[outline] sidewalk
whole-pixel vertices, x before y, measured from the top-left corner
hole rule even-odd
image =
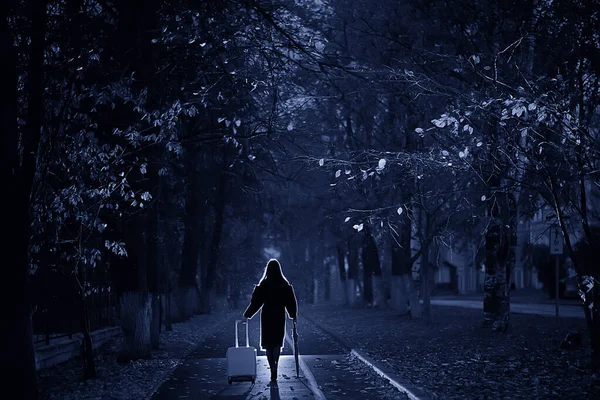
[[[236,319],[239,313],[221,313],[196,315],[186,322],[173,324],[173,331],[162,331],[160,337],[160,349],[152,352],[152,359],[119,364],[116,359],[120,349],[121,337],[114,337],[95,353],[95,359],[98,378],[84,383],[81,378],[82,362],[79,357],[40,371],[38,383],[40,391],[40,400],[143,400],[148,398],[152,393],[202,340],[213,332],[216,325]]]
[[[555,305],[555,299],[549,297],[548,294],[541,290],[531,289],[522,289],[511,291],[510,296],[511,304],[521,303],[532,304],[548,304]],[[445,294],[433,295],[431,299],[442,299],[446,300],[450,299],[476,300],[483,300],[483,293],[471,293],[462,295],[454,294]],[[577,306],[581,305],[581,300],[577,298],[559,298],[559,305]]]
[[[563,318],[559,320],[537,315],[511,313],[511,325],[506,333],[496,333],[482,326],[482,309],[440,306],[432,306],[433,322],[429,325],[423,321],[401,316],[392,310],[347,308],[342,306],[324,305],[305,309],[306,316],[328,330],[343,336],[355,347],[367,353],[374,359],[386,364],[399,376],[412,385],[430,393],[432,397],[446,400],[493,399],[585,399],[594,398],[590,371],[586,368],[590,355],[586,338],[583,346],[572,351],[560,351],[559,346],[567,332],[585,329],[584,320],[577,318]]]
[[[534,315],[554,317],[556,313],[555,305],[546,304],[510,303],[510,309],[511,313],[527,314]],[[456,298],[441,299],[439,298],[432,298],[431,303],[432,305],[457,307],[483,310],[483,302],[481,299],[475,300]],[[559,317],[576,318],[585,318],[583,307],[580,305],[569,305],[561,304],[559,307]]]
[[[190,400],[226,399],[231,400],[279,400],[283,399],[312,400],[352,400],[356,399],[403,400],[407,398],[374,371],[352,355],[347,350],[328,335],[303,318],[298,319],[299,346],[300,354],[299,360],[300,376],[296,378],[296,369],[291,340],[291,324],[288,324],[287,338],[280,360],[277,385],[270,384],[270,371],[263,351],[258,350],[257,375],[255,384],[248,382],[234,382],[229,386],[226,373],[226,351],[234,342],[234,325],[229,323],[221,324],[186,358],[185,362],[175,369],[155,393],[151,400],[185,399]],[[250,345],[254,347],[258,346],[260,336],[259,318],[250,319],[249,331]]]

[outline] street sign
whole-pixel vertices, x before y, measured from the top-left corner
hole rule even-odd
[[[563,254],[563,239],[561,229],[557,226],[552,226],[549,231],[550,235],[550,239],[549,243],[550,249],[550,255],[559,255]]]

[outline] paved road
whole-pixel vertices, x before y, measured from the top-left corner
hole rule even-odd
[[[510,303],[510,311],[514,313],[519,313],[546,316],[555,316],[555,306],[550,304],[534,304]],[[431,299],[431,305],[452,306],[483,310],[483,300],[455,299]],[[583,310],[581,306],[569,305],[559,305],[559,317],[580,318],[585,318]]]
[[[328,335],[309,323],[299,318],[298,325],[301,366],[300,377],[296,379],[295,364],[290,340],[286,343],[280,359],[279,378],[276,386],[270,384],[270,373],[264,352],[259,352],[256,383],[238,382],[231,385],[227,384],[225,354],[228,347],[234,344],[234,327],[222,323],[173,373],[162,385],[154,395],[151,400],[184,399],[192,400],[215,399],[246,400],[288,399],[292,400],[380,399],[384,400],[405,398],[385,380],[356,358]],[[259,334],[258,315],[250,321],[250,345],[258,348]],[[243,327],[240,325],[240,339],[244,338]],[[288,326],[288,338],[291,338],[291,322]]]

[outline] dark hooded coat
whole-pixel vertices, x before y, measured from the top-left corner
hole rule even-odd
[[[293,288],[286,280],[275,280],[265,279],[259,285],[255,286],[250,303],[243,316],[251,319],[262,307],[261,316],[261,348],[265,349],[279,347],[283,347],[286,329],[286,309],[290,318],[295,319],[297,316],[297,302]]]

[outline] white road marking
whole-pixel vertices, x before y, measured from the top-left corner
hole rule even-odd
[[[323,393],[319,388],[315,378],[309,368],[304,361],[300,355],[299,357],[299,366],[307,380],[311,391],[312,391],[315,396],[315,399],[320,400],[326,400],[326,399]],[[293,343],[290,338],[286,334],[286,340],[293,350],[294,348]]]
[[[410,400],[421,400],[417,396],[408,389],[396,381],[388,375],[366,359],[354,349],[352,349],[351,354],[357,357],[364,363],[370,367],[378,374],[389,381],[390,383],[400,391],[404,392],[408,396]]]

